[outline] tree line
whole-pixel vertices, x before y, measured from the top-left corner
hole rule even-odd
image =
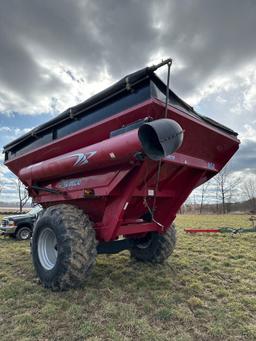
[[[250,212],[256,214],[256,175],[252,175],[242,178],[233,176],[232,170],[227,165],[222,171],[209,181],[200,186],[195,193],[191,195],[182,207],[180,211],[182,213],[207,213],[224,214],[235,211]],[[0,194],[8,186],[16,195],[20,213],[29,200],[29,196],[27,190],[20,180],[15,177],[8,178],[8,184],[6,184],[6,179],[0,176]]]
[[[224,214],[236,211],[256,213],[256,174],[241,177],[235,176],[231,169],[227,165],[222,171],[209,181],[200,186],[188,199],[181,209],[181,213],[189,212],[200,213],[198,214],[207,213]]]
[[[16,195],[18,204],[19,212],[22,213],[24,207],[28,202],[30,198],[27,189],[19,179],[15,177],[11,177],[7,180],[0,176],[0,196],[2,192],[8,188],[10,190]]]

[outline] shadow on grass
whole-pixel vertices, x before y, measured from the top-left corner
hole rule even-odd
[[[96,265],[90,277],[86,282],[85,286],[86,288],[103,289],[107,287],[110,289],[120,288],[125,291],[130,292],[144,290],[153,290],[170,287],[171,282],[175,280],[177,271],[176,270],[176,266],[166,262],[165,264],[148,264],[130,259],[127,251],[114,256],[98,256]]]

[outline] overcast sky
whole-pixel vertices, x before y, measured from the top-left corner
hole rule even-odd
[[[256,0],[250,0],[136,0],[93,0],[89,1],[47,0],[9,0],[0,2],[0,147],[17,137],[69,107],[75,105],[129,73],[150,64],[159,62],[163,58],[170,57],[174,59],[171,76],[171,88],[198,111],[228,126],[237,131],[242,142],[240,151],[234,158],[232,164],[233,169],[245,174],[256,173],[255,157],[256,137],[256,37]],[[1,166],[0,174],[3,178],[8,176],[5,169]],[[166,74],[159,74],[164,78]]]

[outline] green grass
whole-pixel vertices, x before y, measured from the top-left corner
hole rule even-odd
[[[0,237],[0,340],[7,340],[160,340],[256,340],[256,234],[244,234],[233,237],[229,234],[205,234],[189,235],[184,233],[183,228],[191,226],[196,227],[222,226],[249,227],[248,216],[227,216],[179,216],[176,220],[178,235],[177,247],[172,256],[165,265],[155,266],[130,261],[129,252],[108,256],[98,256],[96,267],[83,289],[59,293],[54,293],[41,287],[36,279],[31,262],[28,242],[17,242],[11,239]]]

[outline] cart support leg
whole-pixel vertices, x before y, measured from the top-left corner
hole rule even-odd
[[[114,195],[110,198],[110,202],[106,208],[103,219],[102,238],[105,241],[113,240],[117,235],[118,229],[121,225],[124,213],[134,192],[141,178],[143,178],[143,174],[145,171],[145,163],[140,166],[134,168],[120,184],[117,189],[119,191],[123,194],[122,195],[114,196]]]

